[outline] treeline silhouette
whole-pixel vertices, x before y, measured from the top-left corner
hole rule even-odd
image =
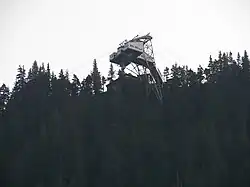
[[[250,74],[250,61],[245,50],[242,57],[239,53],[235,60],[231,52],[225,53],[220,52],[216,60],[210,57],[208,66],[204,68],[200,66],[195,71],[185,66],[174,65],[164,69],[164,104],[160,105],[156,100],[143,94],[142,87],[126,83],[126,89],[120,92],[104,92],[105,84],[113,81],[116,73],[111,65],[108,77],[102,76],[98,69],[96,60],[93,64],[93,70],[82,81],[75,74],[70,81],[67,71],[61,70],[57,77],[51,70],[49,64],[39,66],[35,61],[27,73],[23,66],[19,66],[14,87],[11,91],[4,83],[0,88],[0,144],[1,148],[0,161],[0,187],[59,187],[63,186],[76,187],[174,187],[178,183],[185,187],[223,187],[233,186],[250,187],[250,181]]]

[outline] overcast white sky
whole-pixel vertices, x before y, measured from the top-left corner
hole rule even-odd
[[[34,60],[45,63],[49,62],[53,70],[58,73],[59,69],[68,69],[71,74],[75,73],[81,78],[89,73],[92,68],[93,59],[96,58],[101,72],[106,76],[109,65],[109,55],[117,49],[119,43],[126,39],[129,39],[138,34],[147,34],[149,31],[153,37],[153,43],[157,67],[162,70],[166,66],[170,66],[175,62],[195,68],[200,64],[207,65],[208,59],[210,54],[215,57],[219,50],[226,51],[231,50],[235,56],[238,51],[242,53],[246,49],[250,52],[250,0],[244,0],[123,0],[46,0],[0,0],[0,85],[4,82],[10,86],[13,84],[17,70],[19,64],[25,65],[26,69],[30,68]]]

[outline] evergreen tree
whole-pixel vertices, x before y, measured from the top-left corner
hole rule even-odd
[[[101,83],[102,87],[101,88],[102,92],[104,92],[106,81],[106,79],[103,75],[101,78]]]
[[[241,58],[240,53],[237,53],[237,60],[236,58],[237,65],[241,65]]]
[[[235,62],[232,55],[233,55],[231,51],[230,50],[228,58],[229,64],[233,64]]]
[[[39,68],[39,74],[44,74],[46,72],[45,67],[43,62],[42,64]]]
[[[111,82],[115,79],[115,73],[112,62],[110,65],[109,73],[108,71],[108,76],[107,81],[108,79],[110,83]]]
[[[249,81],[250,75],[250,63],[247,52],[245,50],[244,52],[244,56],[242,58],[242,70],[243,76],[246,81]]]
[[[89,74],[86,78],[86,80],[85,78],[82,84],[82,88],[83,86],[82,92],[88,94],[88,95],[92,95],[93,91],[93,82],[91,74],[90,76]]]
[[[55,82],[54,86],[57,87],[53,90],[57,89],[58,94],[61,94],[65,95],[61,97],[68,96],[69,96],[71,91],[69,90],[71,90],[71,86],[70,84],[68,71],[66,71],[64,75],[64,70],[63,72],[62,68],[59,73],[58,80],[54,79],[54,84]],[[52,86],[53,88],[53,85]]]
[[[173,86],[175,86],[180,87],[181,85],[181,77],[180,77],[181,75],[180,70],[180,66],[176,65],[178,64],[176,62],[173,66],[172,64],[171,73],[171,81]]]
[[[51,72],[49,63],[47,63],[47,65],[46,72],[48,77],[50,78],[51,76]]]
[[[197,80],[200,85],[203,83],[205,77],[204,76],[204,71],[201,65],[200,64],[197,70]]]
[[[68,80],[69,80],[69,74],[68,70],[66,70],[65,75],[65,79]]]
[[[34,61],[30,70],[29,71],[28,76],[28,80],[30,80],[35,79],[38,75],[39,71],[39,67],[38,66],[37,61]]]
[[[62,68],[59,73],[59,79],[61,80],[65,80],[66,78],[64,74],[64,72]]]
[[[85,80],[84,77],[80,84],[80,95],[82,95],[83,91],[84,93],[85,85]]]
[[[15,93],[20,92],[24,87],[26,83],[26,70],[25,72],[24,66],[19,65],[18,70],[18,74],[16,75],[16,79],[15,84],[13,89],[13,93],[15,96]]]
[[[52,83],[51,85],[52,76],[49,63],[47,63],[47,66],[45,72],[46,79],[48,86],[48,95],[49,97],[52,93]]]
[[[210,54],[208,68],[206,68],[205,75],[206,73],[206,78],[209,83],[215,83],[216,81],[217,73],[218,73],[220,69],[220,65],[216,59],[214,61],[211,56]],[[220,52],[219,55],[220,57]]]
[[[5,111],[7,103],[8,103],[9,98],[10,94],[9,89],[4,83],[0,88],[0,114],[1,114]]]
[[[101,76],[99,71],[97,65],[96,59],[94,59],[93,65],[93,69],[91,73],[92,80],[93,84],[93,90],[94,94],[96,94],[100,93],[102,85],[101,84]]]
[[[187,69],[187,78],[186,83],[187,81],[187,86],[192,86],[198,83],[196,82],[198,81],[197,78],[197,76],[195,72],[193,70],[189,69],[188,71]]]
[[[166,67],[163,72],[164,81],[165,81],[166,83],[169,78],[169,69],[170,68]]]
[[[0,88],[0,146],[1,150],[0,159],[0,186],[90,186],[94,187],[105,186],[177,186],[180,182],[182,186],[201,186],[205,187],[238,186],[248,187],[250,183],[250,159],[249,142],[250,134],[249,63],[249,57],[245,50],[243,57],[238,56],[234,60],[231,53],[222,53],[215,59],[210,58],[208,68],[199,66],[196,72],[186,66],[173,65],[163,91],[165,102],[160,105],[148,96],[144,101],[140,86],[131,80],[122,79],[116,82],[118,92],[109,92],[93,95],[95,91],[99,93],[104,85],[104,78],[99,73],[96,65],[92,72],[80,83],[78,77],[74,74],[72,81],[68,80],[67,72],[60,71],[59,80],[47,64],[47,70],[42,66],[38,68],[38,75],[31,81],[26,82],[24,67],[19,66],[14,89],[15,97],[9,98],[9,88],[3,84]],[[98,75],[102,87],[94,88]],[[51,85],[52,94],[48,95],[48,85]],[[35,68],[31,68],[29,74],[32,75]],[[119,85],[123,91],[119,93]],[[207,82],[203,81],[206,74]]]
[[[221,51],[219,51],[218,60],[217,59],[216,64],[217,68],[216,73],[223,71],[224,67],[223,60],[223,55]]]
[[[81,88],[81,84],[77,76],[74,74],[73,77],[72,83],[71,86],[72,84],[71,88],[71,92],[72,94],[70,95],[74,96],[78,96]]]
[[[57,78],[54,72],[52,70],[51,77],[52,80],[57,80]],[[63,73],[62,72],[62,74],[63,74]]]
[[[229,56],[225,53],[223,53],[222,59],[223,65],[223,69],[227,69],[229,65]]]

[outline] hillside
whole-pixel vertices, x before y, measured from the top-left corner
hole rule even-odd
[[[183,187],[218,187],[239,186],[246,187],[250,186],[250,85],[250,62],[246,51],[234,59],[231,53],[225,53],[219,52],[218,59],[210,59],[207,67],[198,67],[196,71],[184,66],[175,65],[164,68],[164,102],[161,106],[154,97],[146,97],[142,86],[127,84],[121,80],[118,84],[122,87],[120,92],[104,91],[105,84],[113,81],[115,73],[111,69],[108,77],[102,76],[98,69],[96,60],[93,64],[93,71],[82,80],[78,79],[75,74],[70,81],[68,73],[62,70],[57,77],[47,64],[39,66],[35,60],[28,72],[23,66],[19,66],[14,88],[10,91],[4,83],[0,88],[0,136],[1,140],[0,169],[0,187],[59,187],[63,186],[76,187],[101,187],[105,186],[116,187],[171,187],[176,186],[177,174]]]

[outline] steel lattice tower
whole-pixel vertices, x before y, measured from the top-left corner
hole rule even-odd
[[[110,62],[114,63],[120,66],[120,76],[128,75],[135,76],[141,80],[147,81],[146,89],[148,95],[153,91],[158,100],[162,103],[163,99],[162,89],[163,87],[163,82],[161,74],[159,70],[157,69],[155,61],[153,47],[152,42],[152,38],[149,34],[142,36],[137,36],[132,39],[128,41],[126,40],[120,44],[116,52],[112,53],[110,56]]]

